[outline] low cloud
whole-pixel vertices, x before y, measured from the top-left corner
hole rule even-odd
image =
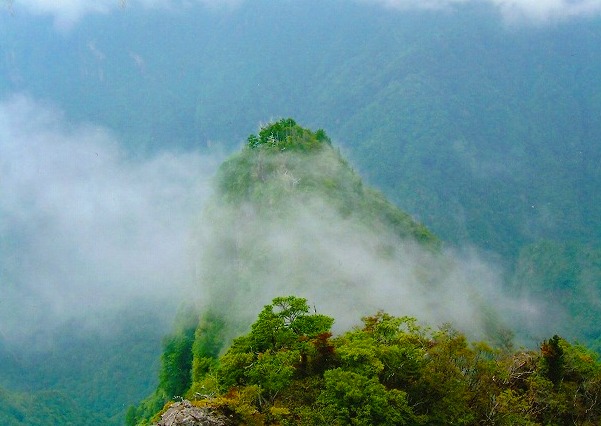
[[[49,15],[54,18],[56,26],[62,30],[68,30],[84,16],[94,14],[106,14],[115,10],[131,8],[158,9],[168,9],[179,10],[198,4],[211,8],[229,8],[237,5],[244,0],[121,0],[63,0],[59,1],[51,0],[4,0],[6,8],[13,13],[24,11],[37,15]]]
[[[579,17],[583,17],[598,16],[601,12],[601,0],[489,0],[498,7],[505,18],[510,22],[531,21],[538,23],[543,23],[549,21],[559,21]]]
[[[372,3],[398,9],[422,9],[437,10],[448,9],[461,4],[484,4],[488,3],[498,8],[505,20],[512,23],[518,22],[523,23],[529,22],[540,23],[562,20],[579,17],[598,16],[601,12],[601,0],[358,0],[365,3]]]
[[[49,15],[53,17],[57,27],[61,29],[69,29],[83,17],[92,14],[105,14],[116,8],[119,4],[119,0],[97,0],[92,2],[83,0],[61,0],[60,2],[51,0],[5,0],[5,8],[12,13],[19,13],[26,11],[35,15]]]
[[[0,298],[0,329],[5,338],[24,336],[71,320],[92,318],[94,314],[125,306],[138,300],[162,300],[176,302],[185,298],[191,281],[190,229],[197,220],[202,205],[210,191],[208,182],[219,160],[194,153],[161,153],[150,158],[132,159],[124,152],[117,138],[105,129],[92,125],[72,124],[55,108],[20,95],[0,102],[0,280],[2,287]]]
[[[149,158],[132,159],[123,150],[116,136],[96,125],[72,124],[55,108],[21,95],[0,102],[0,316],[0,332],[5,340],[17,340],[45,332],[72,320],[91,325],[115,311],[145,301],[172,307],[186,299],[220,310],[244,328],[253,321],[262,306],[276,296],[291,294],[307,297],[319,311],[336,317],[339,331],[357,322],[360,316],[382,309],[397,315],[412,315],[433,325],[448,321],[478,337],[486,333],[489,320],[513,327],[535,331],[538,318],[537,306],[504,294],[502,272],[473,251],[448,250],[439,255],[351,216],[342,215],[329,199],[318,196],[300,202],[292,196],[283,212],[254,206],[233,206],[221,200],[219,192],[212,197],[212,177],[221,158],[190,153],[162,153]],[[280,188],[294,187],[294,170],[280,169]],[[332,169],[323,164],[318,162],[314,173]]]
[[[522,338],[528,339],[543,329],[536,304],[505,294],[503,271],[474,250],[445,249],[440,252],[394,234],[393,227],[366,218],[360,210],[342,213],[332,197],[320,195],[320,190],[294,189],[304,181],[328,183],[349,180],[336,175],[341,166],[334,152],[327,150],[310,158],[276,155],[269,157],[260,155],[253,160],[245,160],[229,170],[225,193],[219,193],[208,206],[197,229],[198,258],[196,270],[204,304],[217,311],[226,313],[226,318],[239,327],[229,338],[245,330],[263,306],[276,296],[295,295],[305,297],[318,311],[335,317],[337,331],[345,330],[358,323],[361,316],[373,314],[380,310],[396,315],[410,315],[434,327],[447,322],[477,338],[493,335],[499,326],[519,330]],[[229,203],[230,191],[236,191],[235,182],[246,175],[261,176],[261,183],[248,191],[261,201]],[[342,192],[342,197],[353,197],[353,192]],[[265,170],[277,170],[266,177]],[[244,168],[254,163],[250,171]]]
[[[573,18],[597,16],[601,14],[601,0],[346,0],[351,1],[376,4],[401,10],[417,9],[438,10],[448,9],[463,4],[484,4],[488,3],[498,8],[505,20],[512,23],[534,23],[538,24],[550,21],[560,21]],[[22,9],[34,14],[43,14],[53,16],[58,28],[68,28],[75,24],[84,16],[90,14],[104,14],[120,8],[149,8],[180,9],[197,3],[210,8],[219,8],[236,6],[246,0],[192,0],[188,1],[178,0],[97,0],[92,2],[87,0],[64,0],[59,2],[51,0],[10,0],[5,2],[10,9]]]

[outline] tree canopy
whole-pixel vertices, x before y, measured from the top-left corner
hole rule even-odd
[[[242,424],[267,425],[271,424],[302,425],[438,425],[442,424],[549,425],[575,424],[592,425],[601,422],[601,364],[595,354],[582,346],[571,344],[557,335],[541,343],[538,349],[513,351],[506,348],[495,348],[484,342],[470,342],[464,334],[448,326],[434,329],[421,325],[412,317],[397,317],[381,312],[362,318],[362,325],[335,337],[329,332],[334,320],[330,317],[310,312],[306,299],[293,296],[276,298],[263,308],[247,334],[241,336],[220,356],[216,356],[202,374],[190,376],[191,385],[184,395],[195,405],[221,411]],[[147,424],[158,409],[153,410],[130,409],[129,425]],[[200,321],[198,329],[207,330],[206,322]],[[207,356],[190,350],[190,357]],[[190,371],[188,362],[184,356],[182,366]]]
[[[283,151],[289,149],[306,151],[318,148],[324,143],[332,143],[324,130],[318,129],[315,133],[300,126],[291,118],[286,118],[271,123],[262,127],[257,135],[251,134],[247,140],[247,146],[252,149],[261,148],[275,149]]]

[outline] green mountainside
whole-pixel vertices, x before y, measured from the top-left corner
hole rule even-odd
[[[89,17],[69,34],[57,36],[49,25],[17,15],[0,25],[1,72],[8,77],[0,82],[0,94],[26,92],[44,99],[61,99],[61,106],[73,120],[90,121],[109,127],[123,136],[132,152],[224,146],[231,150],[265,117],[293,116],[315,128],[325,128],[369,183],[445,241],[476,246],[499,255],[518,278],[517,264],[542,241],[598,250],[601,233],[600,171],[601,95],[597,77],[601,72],[601,21],[597,19],[569,21],[556,25],[508,28],[493,9],[484,5],[459,6],[452,14],[427,11],[391,12],[359,2],[309,0],[301,2],[278,2],[258,0],[227,10],[188,9],[185,13],[162,14],[130,8],[111,17]],[[540,274],[525,284],[541,294],[557,285]]]
[[[543,239],[597,244],[601,231],[598,194],[601,181],[597,165],[601,156],[595,136],[601,132],[601,93],[596,80],[601,71],[601,24],[598,18],[546,26],[507,28],[492,8],[471,4],[448,14],[425,11],[392,12],[358,2],[308,0],[279,2],[263,0],[242,3],[232,10],[189,9],[166,16],[130,8],[107,19],[92,16],[66,36],[56,36],[50,27],[15,16],[2,27],[0,50],[6,59],[0,69],[7,77],[0,86],[0,94],[22,92],[58,100],[71,119],[101,123],[123,135],[133,151],[224,145],[233,148],[265,117],[293,116],[314,128],[325,127],[334,140],[344,143],[348,156],[366,178],[403,209],[418,218],[444,240],[471,243],[514,259],[522,246]],[[132,58],[144,59],[142,66]]]
[[[162,337],[170,330],[155,305],[151,310],[141,301],[127,312],[112,312],[101,319],[104,329],[88,328],[78,322],[67,324],[47,335],[33,336],[17,345],[3,342],[0,338],[0,390],[0,418],[4,425],[98,425],[117,426],[123,424],[125,407],[137,401],[152,390],[158,381],[154,374],[158,371]],[[44,342],[40,345],[36,340]]]
[[[114,14],[112,21],[92,16],[66,36],[52,35],[52,29],[15,16],[2,30],[0,48],[7,60],[0,67],[8,77],[0,92],[23,91],[45,98],[64,100],[61,105],[72,119],[102,123],[124,135],[133,151],[217,145],[235,146],[266,117],[293,116],[314,128],[325,127],[334,140],[343,142],[354,165],[393,201],[446,240],[471,243],[514,259],[522,245],[546,239],[595,243],[601,234],[598,194],[601,181],[597,165],[601,156],[595,136],[601,132],[601,93],[595,78],[601,73],[601,26],[599,18],[539,27],[506,28],[494,10],[483,5],[460,7],[453,14],[418,11],[392,12],[358,2],[309,0],[301,2],[258,0],[227,11],[195,9],[169,15],[133,9]],[[25,30],[36,43],[18,36]],[[133,54],[144,60],[142,67],[132,59]],[[63,59],[49,62],[49,55]]]
[[[541,242],[524,247],[520,252],[512,284],[514,291],[528,298],[545,301],[545,313],[555,318],[553,322],[557,324],[556,330],[578,339],[601,353],[601,327],[599,323],[601,312],[601,249],[595,246],[572,243],[562,243],[547,241]]]
[[[441,242],[430,231],[364,184],[323,130],[311,131],[286,118],[266,125],[248,138],[245,146],[223,162],[214,179],[215,194],[200,218],[195,237],[199,248],[196,262],[197,294],[190,294],[191,306],[181,308],[172,333],[164,338],[157,390],[126,413],[127,425],[150,425],[171,401],[187,398],[196,406],[218,411],[239,424],[478,424],[487,419],[500,424],[546,424],[553,419],[593,425],[601,418],[601,410],[596,401],[601,370],[597,355],[557,336],[544,341],[537,350],[514,350],[513,335],[502,318],[512,315],[509,299],[498,292],[494,307],[485,300],[484,275],[461,275],[461,260],[450,256]],[[150,322],[147,336],[118,332],[105,351],[89,350],[97,338],[83,334],[70,356],[46,356],[46,374],[24,378],[23,388],[31,393],[4,392],[3,415],[7,424],[66,424],[121,424],[123,417],[117,407],[126,385],[139,394],[141,380],[151,387],[157,380],[125,377],[111,401],[107,377],[112,381],[135,370],[130,364],[152,360],[151,352],[143,360],[133,344],[154,336]],[[537,299],[543,295],[522,285],[529,280],[557,281],[557,294],[595,294],[596,251],[548,244],[525,250],[516,269],[515,291]],[[584,313],[591,302],[585,298],[574,299],[566,312],[550,303],[546,312],[560,312],[568,332],[573,332],[570,311]],[[594,312],[577,320],[588,327],[587,338],[594,339]],[[50,382],[33,385],[35,380],[51,380],[57,373],[64,378],[49,393]],[[20,359],[22,371],[42,358]],[[452,325],[453,313],[461,312],[466,318]],[[445,325],[433,330],[417,321]],[[96,358],[77,358],[79,353],[96,354]],[[573,271],[569,265],[578,260],[582,268]],[[449,275],[456,281],[474,281],[455,287]],[[457,311],[453,306],[459,299],[465,302]],[[363,325],[352,329],[362,315]],[[479,343],[474,336],[494,343]],[[284,293],[301,295],[278,298]],[[130,315],[132,325],[140,319]]]
[[[83,408],[66,395],[56,391],[46,391],[31,393],[23,393],[9,392],[0,388],[0,422],[7,426],[43,426],[52,424],[57,425],[79,425],[83,426],[103,424],[121,424],[118,422],[112,422],[107,418],[88,408]]]

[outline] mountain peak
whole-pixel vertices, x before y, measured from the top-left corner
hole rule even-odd
[[[250,135],[246,147],[226,160],[220,167],[217,176],[217,197],[219,201],[228,203],[237,208],[244,206],[271,217],[278,216],[286,217],[291,223],[299,211],[313,208],[317,216],[323,216],[324,208],[333,210],[337,219],[351,220],[378,231],[416,240],[434,246],[438,246],[438,239],[427,229],[386,199],[384,195],[364,184],[362,179],[338,150],[334,148],[324,130],[311,131],[298,125],[292,118],[286,118],[262,127],[257,135]]]

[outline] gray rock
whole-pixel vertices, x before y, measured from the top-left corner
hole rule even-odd
[[[168,410],[161,416],[161,420],[154,426],[233,426],[234,424],[230,419],[210,408],[202,408],[193,406],[188,400],[183,401],[172,404]]]

